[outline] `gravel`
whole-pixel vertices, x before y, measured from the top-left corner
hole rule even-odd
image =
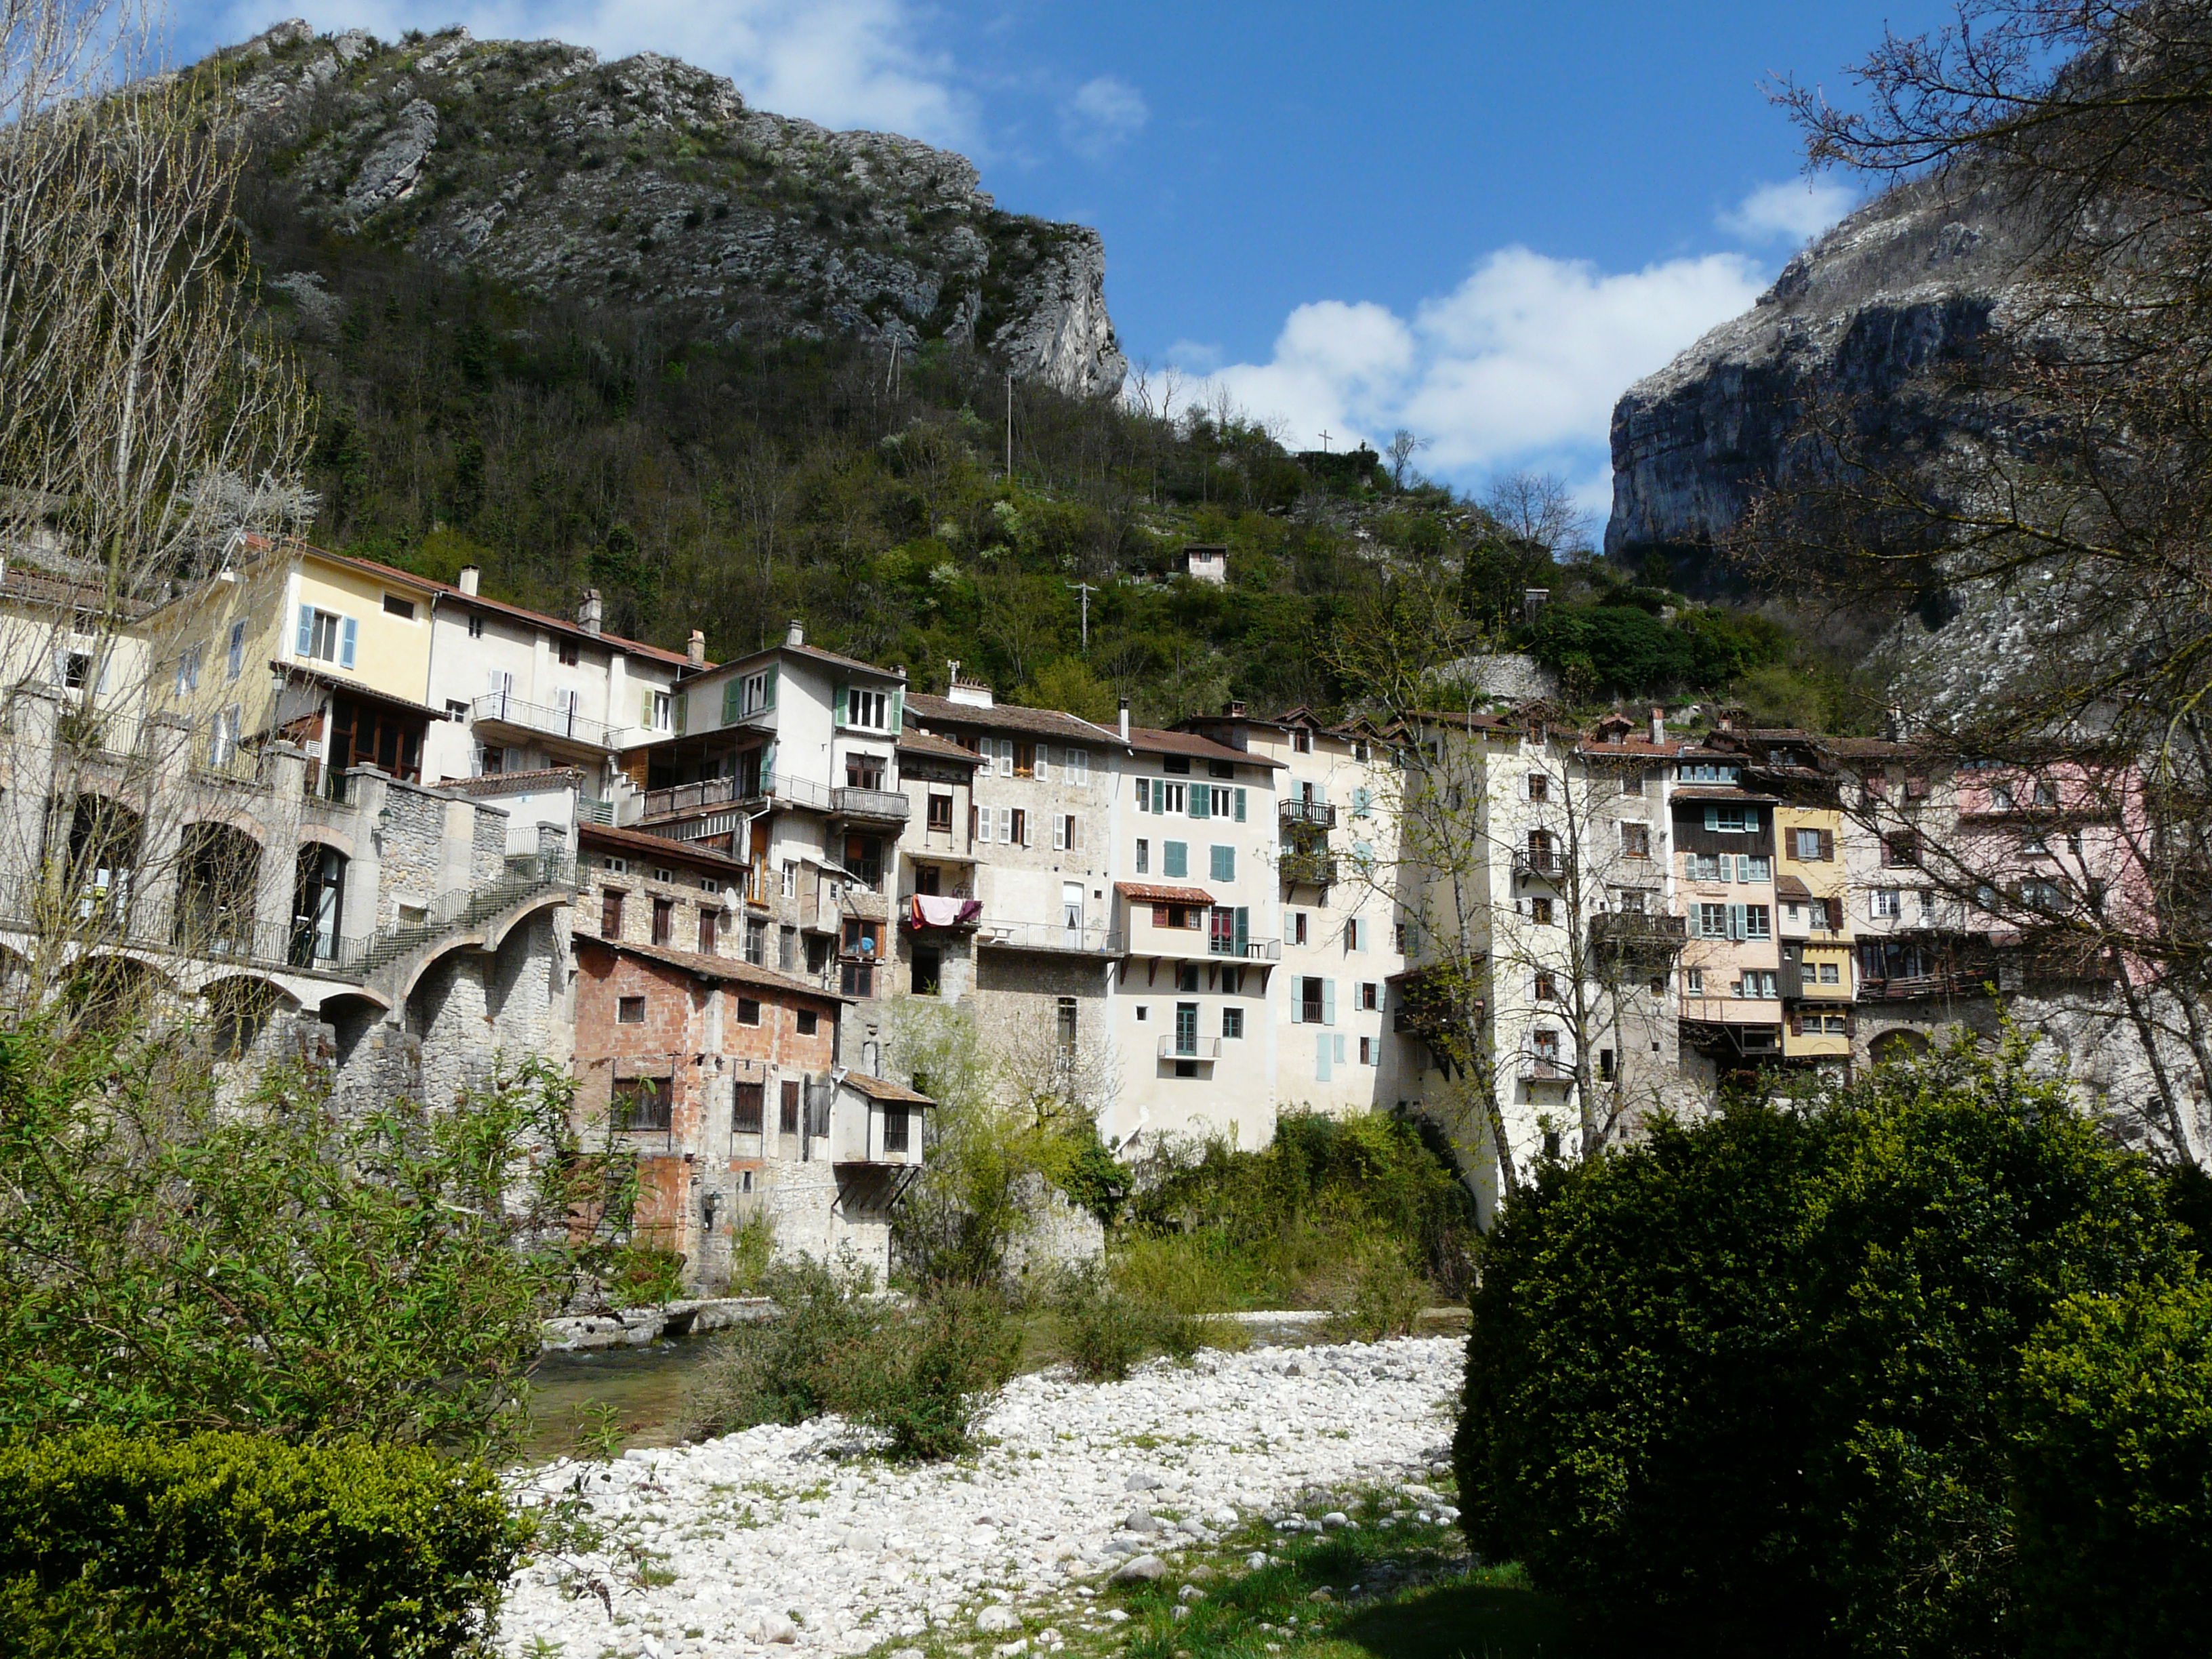
[[[611,1465],[561,1461],[514,1476],[518,1501],[532,1504],[581,1491],[607,1539],[598,1554],[534,1563],[516,1578],[501,1620],[500,1648],[519,1656],[541,1637],[574,1655],[696,1656],[850,1655],[936,1632],[952,1640],[1018,1632],[1025,1607],[1120,1573],[1164,1576],[1183,1552],[1251,1517],[1279,1516],[1313,1529],[1339,1518],[1339,1488],[1396,1482],[1406,1503],[1437,1512],[1447,1505],[1423,1480],[1443,1470],[1464,1340],[1447,1336],[1364,1345],[1203,1354],[1188,1367],[1156,1361],[1121,1383],[1084,1384],[1052,1371],[1016,1378],[978,1429],[983,1449],[957,1463],[902,1468],[870,1456],[865,1435],[833,1418],[793,1427],[763,1426],[691,1447],[629,1452]]]

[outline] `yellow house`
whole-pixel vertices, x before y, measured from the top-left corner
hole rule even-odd
[[[1777,807],[1777,898],[1780,914],[1785,1023],[1783,1042],[1784,1059],[1845,1064],[1850,1054],[1854,965],[1845,867],[1838,847],[1843,816],[1836,806],[1784,804]]]
[[[399,779],[419,781],[423,738],[430,720],[443,717],[423,702],[429,676],[430,604],[437,587],[403,572],[326,553],[305,544],[245,538],[224,570],[147,619],[156,704],[191,720],[197,763],[221,771],[252,765],[263,744],[279,737],[307,749],[316,787],[334,790],[349,767],[372,764]]]

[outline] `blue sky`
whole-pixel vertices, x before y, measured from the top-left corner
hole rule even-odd
[[[1802,180],[1796,136],[1761,88],[1784,72],[1850,92],[1843,74],[1889,27],[1915,33],[1949,15],[1938,0],[1777,4],[1737,0],[1338,5],[930,0],[307,0],[302,14],[325,30],[359,25],[383,36],[464,21],[480,36],[557,36],[616,55],[654,49],[729,75],[757,106],[841,126],[883,127],[964,150],[1004,206],[1097,225],[1109,250],[1109,299],[1125,346],[1157,394],[1228,395],[1297,447],[1411,428],[1430,443],[1419,465],[1470,489],[1516,466],[1563,472],[1593,508],[1606,498],[1606,416],[1624,386],[1747,305],[1794,249],[1856,199],[1848,182]],[[185,3],[179,46],[192,53],[276,21],[283,5]]]

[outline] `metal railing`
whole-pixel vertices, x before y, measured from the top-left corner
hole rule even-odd
[[[1224,939],[1209,935],[1207,940],[1207,954],[1245,960],[1279,961],[1281,951],[1281,941],[1272,939],[1247,939],[1240,944],[1233,939]]]
[[[541,892],[575,884],[575,866],[573,855],[563,852],[509,856],[503,874],[489,884],[447,891],[433,900],[422,917],[380,928],[367,940],[357,958],[343,963],[347,969],[368,975],[447,934],[469,928]]]
[[[1214,1060],[1219,1059],[1222,1041],[1219,1037],[1163,1036],[1158,1040],[1158,1056],[1162,1059],[1200,1060]]]
[[[904,793],[873,788],[849,786],[835,789],[833,795],[834,810],[842,816],[905,823],[910,816],[911,804]]]
[[[1280,857],[1279,870],[1281,879],[1287,883],[1326,886],[1334,884],[1337,878],[1337,863],[1334,857],[1324,854],[1304,853],[1285,853]]]
[[[577,817],[580,823],[605,827],[614,827],[616,823],[616,810],[612,802],[589,796],[580,796],[577,806]]]
[[[1554,850],[1539,851],[1532,849],[1516,851],[1513,855],[1513,870],[1516,878],[1522,880],[1533,878],[1556,881],[1566,878],[1571,872],[1572,860],[1566,854]]]
[[[599,749],[613,749],[616,727],[604,720],[584,716],[574,705],[544,705],[525,701],[508,693],[493,693],[477,698],[471,706],[472,721],[495,721]]]
[[[1291,798],[1279,800],[1279,821],[1284,824],[1333,830],[1336,823],[1336,808],[1333,804]]]
[[[835,793],[827,786],[781,774],[768,774],[750,790],[741,789],[741,781],[734,776],[707,780],[647,792],[643,799],[642,816],[650,819],[702,810],[709,806],[753,801],[769,801],[828,811],[835,808]]]
[[[1018,950],[1058,951],[1103,956],[1121,954],[1122,936],[1097,924],[1072,926],[1066,923],[983,918],[975,924],[978,945]]]
[[[345,965],[368,950],[368,936],[349,936],[331,941],[334,952],[315,953],[312,925],[233,920],[230,912],[210,913],[202,895],[187,892],[166,907],[143,897],[117,904],[89,887],[75,891],[53,878],[33,876],[0,884],[0,927],[40,935],[87,949],[128,947],[210,963],[230,963],[266,970],[297,969],[357,978]]]

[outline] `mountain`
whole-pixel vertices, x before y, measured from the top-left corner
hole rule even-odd
[[[894,343],[908,352],[938,338],[980,347],[1018,374],[1080,397],[1114,393],[1127,369],[1106,306],[1103,245],[1095,230],[1001,211],[966,158],[890,134],[841,132],[750,108],[730,81],[654,53],[603,64],[592,50],[554,42],[479,41],[460,28],[386,45],[358,30],[324,36],[295,19],[216,58],[264,188],[289,194],[297,215],[331,231],[368,236],[443,266],[476,270],[538,297],[652,312],[676,332],[730,343],[835,338]]]
[[[1992,328],[2001,329],[2025,287],[2020,274],[2034,235],[2029,220],[1990,190],[1962,189],[1954,179],[1944,186],[1921,180],[1890,191],[1844,220],[1793,259],[1749,312],[1711,331],[1664,368],[1632,386],[1618,402],[1610,424],[1615,495],[1604,545],[1610,558],[1639,565],[1658,554],[1688,591],[1710,593],[1727,585],[1711,551],[1763,483],[1787,479],[1794,460],[1791,438],[1815,386],[1855,399],[1855,418],[1877,455],[1941,435],[1946,412],[1907,384],[1919,369],[1965,354]]]

